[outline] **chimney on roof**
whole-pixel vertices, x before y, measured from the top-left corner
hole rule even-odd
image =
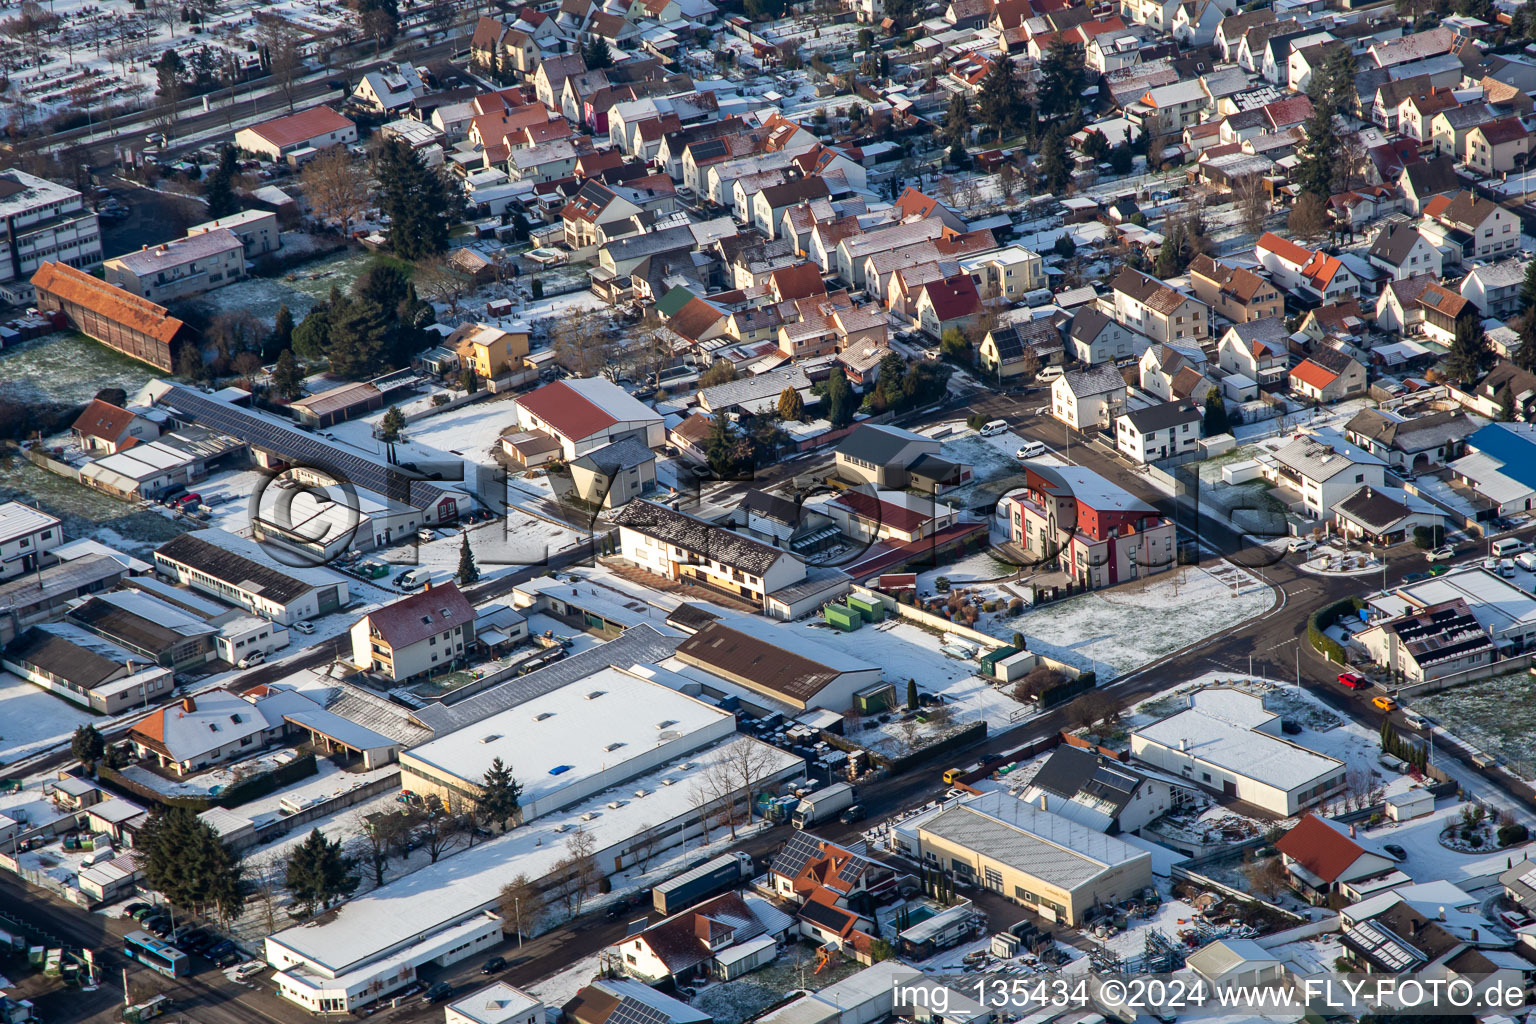
[[[1470,931],[1470,939],[1474,942],[1478,941],[1479,935],[1479,930],[1476,928],[1472,928]]]
[[[194,697],[188,696],[183,698],[182,703],[184,710],[189,713],[194,712],[196,708]]]
[[[1443,905],[1438,908],[1438,920],[1442,922],[1446,920],[1446,913],[1445,908]]]
[[[1357,838],[1356,826],[1352,823],[1349,828],[1349,834],[1351,839]]]
[[[1040,809],[1043,813],[1048,811],[1048,794],[1042,793],[1040,797]]]

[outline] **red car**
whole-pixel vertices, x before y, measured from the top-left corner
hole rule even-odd
[[[1351,689],[1358,689],[1363,688],[1369,685],[1367,680],[1360,674],[1352,671],[1339,674],[1337,678],[1339,683],[1344,686]]]

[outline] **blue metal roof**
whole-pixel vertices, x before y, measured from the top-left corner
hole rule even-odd
[[[1503,475],[1536,491],[1536,424],[1522,423],[1494,423],[1479,429],[1465,440],[1468,448],[1501,462]]]

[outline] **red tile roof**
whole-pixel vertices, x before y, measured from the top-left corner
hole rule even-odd
[[[913,533],[933,517],[912,509],[879,498],[864,491],[848,490],[839,495],[832,503],[847,509],[856,516],[866,521],[885,525],[904,533]]]
[[[182,321],[170,316],[165,308],[65,264],[49,261],[41,265],[30,281],[36,289],[90,310],[111,321],[170,345],[184,325]]]
[[[1333,825],[1308,812],[1296,825],[1276,842],[1276,848],[1316,876],[1331,884],[1362,855],[1367,851]]]
[[[1313,258],[1314,253],[1296,243],[1267,231],[1258,241],[1257,247],[1273,252],[1289,262],[1294,263],[1299,267],[1307,265]]]
[[[392,648],[398,650],[458,626],[472,624],[475,618],[475,611],[453,582],[433,587],[368,613],[367,617],[373,630]],[[466,646],[473,636],[466,635]]]
[[[1292,378],[1317,390],[1321,391],[1338,379],[1338,374],[1309,359],[1292,369],[1290,374]]]
[[[820,267],[811,261],[794,266],[775,270],[771,276],[771,286],[778,301],[801,298],[826,293],[826,287],[821,275]]]
[[[133,422],[134,414],[127,410],[99,399],[93,399],[73,424],[72,429],[81,435],[95,437],[111,442],[116,442]]]
[[[979,311],[981,307],[981,299],[975,283],[968,273],[960,273],[939,281],[928,282],[924,287],[937,318],[941,323],[947,321],[971,315]]]
[[[283,148],[353,126],[352,121],[326,106],[322,105],[253,126],[249,129],[276,147]]]
[[[592,436],[619,421],[562,381],[556,381],[517,399],[520,406],[549,425],[557,433],[573,441]]]

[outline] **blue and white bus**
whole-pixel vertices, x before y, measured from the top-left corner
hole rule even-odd
[[[143,931],[133,931],[124,936],[124,953],[126,957],[169,977],[181,977],[190,973],[190,959],[185,953]]]

